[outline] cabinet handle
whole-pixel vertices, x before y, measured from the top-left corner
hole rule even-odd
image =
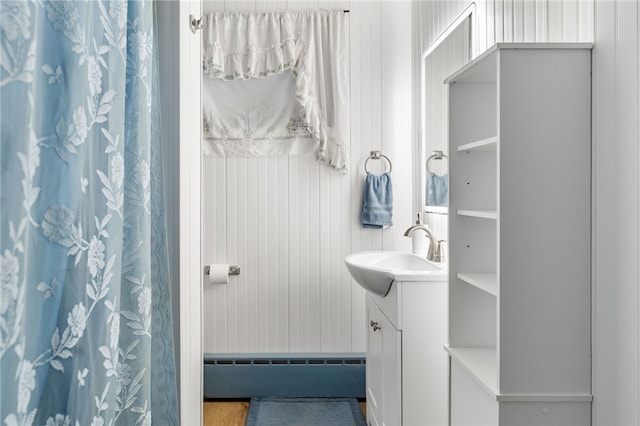
[[[374,332],[382,328],[377,324],[379,323],[372,320],[370,322],[370,326],[372,327]]]

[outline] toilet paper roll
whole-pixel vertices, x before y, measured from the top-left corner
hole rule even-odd
[[[229,264],[211,264],[209,271],[209,284],[228,284],[229,278]]]

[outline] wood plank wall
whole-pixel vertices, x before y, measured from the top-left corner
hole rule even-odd
[[[350,277],[342,261],[347,254],[363,250],[397,249],[411,250],[410,240],[402,234],[411,223],[412,195],[411,42],[411,3],[404,1],[385,2],[339,1],[205,1],[203,11],[226,10],[349,9],[351,101],[351,131],[350,174],[343,175],[317,163],[312,156],[238,158],[203,158],[204,178],[203,264],[226,263],[241,266],[241,275],[231,278],[228,286],[203,284],[203,341],[205,353],[332,352],[365,352],[365,325],[364,292]],[[387,230],[362,230],[359,220],[365,161],[371,150],[380,150],[393,161],[394,203],[394,226]]]
[[[476,16],[474,33],[476,53],[481,53],[497,42],[564,42],[593,41],[594,33],[594,0],[478,0],[473,2],[476,6]],[[467,8],[472,2],[468,0],[415,1],[418,41],[416,48],[421,52],[431,44],[463,10]]]

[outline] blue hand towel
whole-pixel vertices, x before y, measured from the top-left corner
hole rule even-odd
[[[441,176],[429,171],[427,178],[427,205],[434,206],[448,206],[448,173]]]
[[[392,225],[393,199],[393,195],[391,179],[389,173],[384,173],[380,175],[374,175],[367,172],[364,188],[361,216],[361,220],[363,228],[375,228],[380,229]]]

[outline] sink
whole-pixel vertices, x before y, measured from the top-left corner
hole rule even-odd
[[[446,281],[446,264],[430,262],[426,258],[409,253],[396,251],[366,251],[352,254],[345,257],[346,266],[353,278],[366,290],[384,297],[388,292],[393,281]]]

